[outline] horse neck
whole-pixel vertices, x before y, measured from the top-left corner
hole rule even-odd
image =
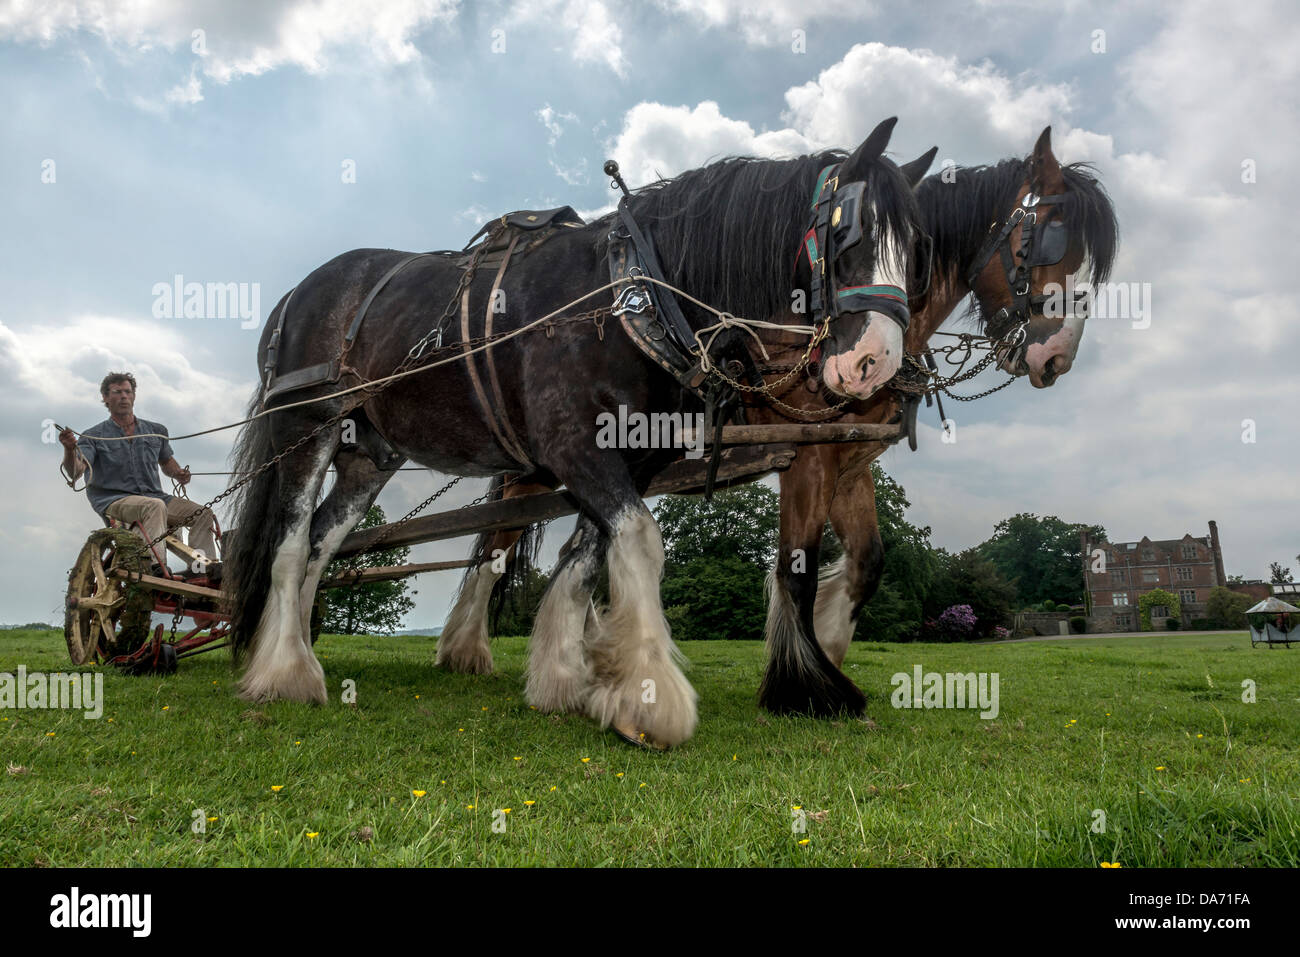
[[[915,314],[904,347],[913,352],[923,348],[947,317],[972,292],[965,278],[991,226],[983,226],[977,242],[970,246],[960,244],[963,252],[945,262],[936,261],[932,264],[930,288],[923,305]],[[943,190],[955,198],[955,203],[980,203],[980,208],[972,210],[971,221],[981,224],[1001,223],[1006,211],[999,208],[1000,199],[986,192],[983,201],[974,186],[984,177],[994,174],[994,168],[964,169],[950,182],[942,182],[942,173],[929,176],[921,185],[922,190]],[[932,222],[925,222],[925,228],[933,234],[938,225]],[[923,216],[929,207],[922,202]]]
[[[913,314],[904,343],[906,352],[915,353],[922,350],[947,317],[966,297],[970,291],[957,265],[951,265],[942,272],[937,263],[932,272],[929,291],[921,308]]]

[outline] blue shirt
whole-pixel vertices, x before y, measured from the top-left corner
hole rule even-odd
[[[174,457],[168,438],[142,437],[151,434],[168,435],[165,425],[136,418],[135,437],[122,441],[93,441],[98,437],[111,438],[125,436],[124,431],[110,418],[83,432],[77,443],[79,450],[91,466],[86,492],[92,508],[102,516],[112,502],[130,495],[141,495],[169,502],[172,496],[163,493],[159,477],[159,465]]]

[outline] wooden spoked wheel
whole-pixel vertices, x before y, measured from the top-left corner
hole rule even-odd
[[[65,616],[65,637],[72,663],[78,665],[131,650],[147,637],[154,597],[145,586],[129,583],[113,573],[119,569],[144,572],[148,567],[143,542],[133,530],[107,528],[93,532],[83,547],[69,574]]]

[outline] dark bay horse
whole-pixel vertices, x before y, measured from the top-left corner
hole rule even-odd
[[[917,355],[952,310],[972,294],[982,332],[998,338],[1026,319],[1023,344],[1001,352],[1000,369],[1028,376],[1036,389],[1050,386],[1072,366],[1084,321],[1068,302],[1042,315],[1043,295],[1089,262],[1092,284],[1106,281],[1118,246],[1118,229],[1111,201],[1085,165],[1062,166],[1052,153],[1049,128],[1044,130],[1030,155],[985,167],[957,168],[929,176],[916,189],[925,231],[934,239],[930,286],[914,307],[905,349]],[[840,670],[861,608],[876,592],[884,567],[884,550],[877,523],[874,486],[869,466],[889,446],[875,442],[802,446],[792,466],[780,475],[780,549],[769,581],[769,612],[766,630],[769,661],[760,689],[759,703],[776,713],[861,713],[866,703],[860,690]],[[865,401],[850,403],[839,422],[884,423],[900,414],[903,395],[890,388]],[[818,576],[818,555],[827,519],[844,546],[844,557]],[[826,408],[824,398],[798,388],[786,400],[809,409]],[[776,421],[768,408],[755,408],[751,421]],[[1032,244],[1023,242],[1032,223]]]
[[[312,272],[272,311],[258,348],[259,369],[272,365],[282,372],[341,362],[342,382],[299,391],[246,426],[235,448],[235,472],[256,472],[235,501],[235,539],[226,557],[234,652],[248,664],[239,689],[245,698],[325,701],[325,677],[308,641],[311,604],[323,569],[390,477],[367,451],[379,441],[397,458],[458,475],[519,474],[524,482],[565,486],[580,502],[581,512],[540,607],[530,649],[528,697],[541,710],[582,710],[625,737],[666,746],[686,740],[696,725],[696,694],[681,673],[657,592],[664,557],[658,528],[641,498],[651,478],[681,450],[609,448],[596,441],[600,416],[622,408],[644,412],[698,412],[701,403],[648,359],[627,335],[582,322],[538,326],[557,310],[602,304],[597,300],[574,306],[574,297],[609,283],[610,219],[589,226],[567,229],[517,256],[507,272],[465,279],[458,253],[427,256],[389,277],[407,253],[366,248],[343,254]],[[895,120],[881,123],[850,155],[832,152],[783,161],[726,160],[657,184],[629,198],[630,213],[654,238],[667,281],[698,299],[740,316],[791,327],[805,320],[791,306],[814,287],[808,256],[790,279],[790,260],[805,249],[810,207],[823,190],[857,192],[851,222],[863,240],[843,247],[827,270],[832,295],[848,296],[824,343],[828,386],[842,396],[866,399],[889,381],[901,360],[902,332],[894,304],[879,304],[857,291],[893,287],[904,306],[919,218],[910,178],[884,154]],[[529,330],[492,346],[501,402],[488,406],[468,364],[460,360],[463,327],[475,340],[488,309],[498,334]],[[414,360],[437,369],[377,386],[437,330],[442,334]],[[611,604],[598,615],[589,598],[602,560],[609,570]],[[342,363],[341,346],[350,322],[368,297],[369,318]],[[758,334],[775,348],[808,341],[806,334],[762,328]],[[346,443],[338,426],[344,415],[361,424],[372,442]],[[682,299],[684,318],[698,332],[716,319]],[[338,473],[322,503],[315,505],[331,462]],[[269,395],[263,382],[249,414],[261,413]],[[825,169],[838,163],[838,178],[829,183]],[[340,394],[344,388],[366,383],[370,390]],[[367,297],[387,277],[380,295]]]

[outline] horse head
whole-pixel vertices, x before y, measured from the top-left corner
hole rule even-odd
[[[914,241],[920,233],[920,214],[911,191],[930,163],[923,157],[902,168],[883,155],[897,119],[885,119],[843,162],[822,169],[815,187],[796,280],[807,293],[822,359],[824,383],[833,393],[859,399],[870,397],[893,377],[903,360],[903,340],[909,321],[908,301]]]
[[[1043,131],[1023,167],[1024,172],[1004,217],[995,221],[965,278],[978,303],[986,334],[1003,341],[997,346],[1000,368],[1014,375],[1028,375],[1034,388],[1047,388],[1071,368],[1079,346],[1086,317],[1086,300],[1074,290],[1073,276],[1090,260],[1093,285],[1107,279],[1117,244],[1117,226],[1109,199],[1084,164],[1062,166],[1052,152],[1049,126]]]

